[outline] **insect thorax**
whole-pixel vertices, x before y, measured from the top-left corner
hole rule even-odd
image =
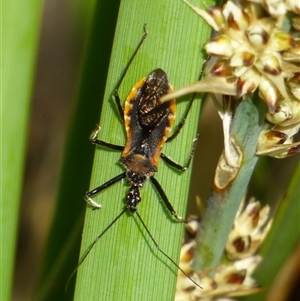
[[[120,161],[127,171],[127,179],[130,184],[135,186],[142,187],[147,178],[151,177],[157,170],[157,169],[147,157],[141,154],[135,154],[133,153],[128,156],[124,157],[121,158]]]

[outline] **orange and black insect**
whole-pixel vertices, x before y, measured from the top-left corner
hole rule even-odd
[[[162,145],[168,140],[168,136],[174,123],[176,111],[175,100],[161,104],[159,98],[173,90],[168,81],[167,74],[161,69],[156,69],[147,76],[139,81],[133,88],[129,94],[125,102],[124,113],[123,117],[127,136],[127,141],[125,147],[116,145],[109,144],[96,138],[100,129],[98,125],[90,138],[92,143],[123,151],[120,163],[125,167],[126,171],[86,194],[85,198],[88,203],[95,208],[101,208],[101,205],[95,202],[91,197],[108,187],[124,178],[126,178],[130,186],[127,196],[127,203],[126,207],[131,213],[135,213],[137,209],[137,204],[141,201],[140,190],[144,185],[145,181],[149,179],[157,190],[169,211],[180,221],[184,220],[177,215],[159,183],[154,177],[157,170],[160,157],[173,167],[183,171],[187,169],[193,156],[190,154],[186,165],[182,166],[176,163],[161,152]],[[120,106],[119,96],[115,94],[118,106]],[[196,142],[194,139],[192,153],[193,153]],[[174,135],[178,135],[175,131]]]
[[[192,280],[169,256],[160,249],[137,211],[137,205],[141,201],[140,190],[148,179],[154,186],[170,213],[179,221],[184,221],[182,217],[178,216],[172,205],[169,201],[163,189],[154,176],[157,171],[160,158],[173,167],[184,172],[189,166],[194,152],[198,137],[192,141],[192,149],[188,157],[186,165],[182,166],[161,152],[161,149],[164,143],[170,141],[176,137],[182,127],[190,109],[192,102],[191,101],[183,119],[171,137],[168,136],[173,126],[176,113],[176,105],[174,100],[161,104],[159,100],[162,96],[171,92],[172,88],[168,80],[167,74],[161,69],[155,69],[147,76],[138,81],[132,89],[126,99],[124,109],[122,108],[118,90],[127,71],[129,66],[147,35],[146,30],[137,48],[133,54],[121,78],[116,87],[116,91],[114,95],[115,100],[126,130],[127,140],[125,147],[105,142],[97,138],[100,130],[99,126],[93,131],[90,137],[90,141],[94,144],[100,145],[111,149],[123,151],[120,161],[126,171],[120,174],[98,187],[86,193],[85,198],[86,202],[95,209],[102,208],[100,204],[93,200],[93,196],[121,180],[126,179],[129,185],[129,189],[126,197],[127,203],[121,212],[92,243],[79,263],[73,274],[84,260],[94,245],[115,222],[127,211],[138,216],[139,219],[157,248],[193,282],[200,287],[197,283]]]

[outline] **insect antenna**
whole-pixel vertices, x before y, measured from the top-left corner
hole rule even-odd
[[[148,32],[146,30],[146,24],[144,24],[143,29],[144,33],[135,50],[129,60],[123,72],[116,85],[115,91],[116,90],[118,90],[129,68],[133,60],[138,52],[144,41],[148,35]]]
[[[144,41],[148,35],[147,31],[146,30],[146,24],[144,24],[143,29],[144,33],[135,50],[129,60],[123,71],[121,76],[118,81],[115,87],[114,97],[117,105],[120,116],[122,119],[123,121],[124,119],[124,114],[123,109],[121,103],[120,96],[119,98],[118,90],[129,68],[136,55],[138,52]]]
[[[176,262],[161,249],[150,232],[146,225],[137,211],[135,212],[139,219],[149,236],[152,241],[158,250],[171,262],[181,271],[184,275],[198,287],[202,289],[202,287],[196,282],[185,272],[183,270]]]
[[[65,291],[67,291],[69,284],[72,278],[75,274],[80,266],[84,261],[91,250],[94,246],[105,233],[109,230],[124,213],[128,210],[126,206],[121,212],[106,228],[96,237],[87,250],[83,256],[80,260],[78,264],[73,271],[69,277],[65,286]]]

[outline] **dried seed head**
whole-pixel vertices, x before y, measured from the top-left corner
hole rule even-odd
[[[271,224],[269,220],[269,207],[260,208],[260,204],[252,198],[246,206],[242,203],[238,212],[226,246],[226,253],[230,261],[226,264],[221,264],[217,267],[215,275],[211,278],[208,274],[209,271],[197,271],[193,270],[192,266],[194,254],[195,240],[189,242],[182,245],[180,260],[180,265],[184,270],[188,274],[204,288],[199,289],[180,273],[178,275],[177,287],[175,299],[177,301],[200,300],[198,301],[223,300],[231,301],[230,296],[239,296],[251,294],[261,290],[251,276],[253,272],[262,260],[260,256],[254,254],[266,235],[270,228]],[[187,226],[191,223],[191,227],[194,231],[198,229],[201,220],[193,217]]]

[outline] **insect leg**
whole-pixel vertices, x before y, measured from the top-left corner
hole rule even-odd
[[[167,142],[169,142],[176,138],[179,133],[185,124],[186,119],[188,115],[194,101],[197,93],[193,93],[192,97],[186,110],[185,113],[180,122],[177,126],[175,130],[171,136],[170,135],[166,141]],[[199,80],[202,78],[203,72],[206,65],[206,60],[203,65],[199,76]]]
[[[191,277],[187,275],[187,273],[183,271],[177,263],[161,249],[150,232],[148,228],[142,219],[138,212],[136,212],[136,214],[138,217],[144,228],[157,249],[172,263],[181,271],[184,275],[198,287],[202,289],[202,287],[194,281]]]
[[[158,192],[167,208],[170,212],[177,220],[181,222],[185,222],[185,221],[182,217],[178,216],[172,205],[169,201],[168,198],[165,193],[158,181],[153,177],[150,177],[150,181],[151,181],[155,188]]]
[[[108,143],[101,140],[97,139],[98,134],[100,130],[101,129],[99,125],[96,125],[96,127],[91,134],[89,138],[90,141],[94,144],[102,145],[102,146],[115,150],[123,151],[124,147],[125,146],[121,146],[113,144]]]
[[[197,143],[199,136],[198,134],[195,139],[194,139],[192,144],[192,148],[189,154],[186,164],[183,166],[179,164],[174,161],[169,157],[163,153],[161,153],[160,157],[168,164],[173,167],[181,171],[186,171],[188,168],[191,162],[191,160],[194,154]]]
[[[94,209],[98,209],[102,208],[102,205],[93,200],[92,197],[93,196],[98,193],[112,185],[124,178],[126,178],[126,172],[123,173],[115,177],[98,187],[97,187],[90,191],[86,193],[84,198],[88,205],[90,205]]]
[[[113,226],[116,222],[127,210],[127,208],[124,208],[120,214],[101,232],[94,240],[87,250],[83,256],[80,260],[78,264],[73,271],[69,277],[65,286],[65,291],[67,291],[70,281],[75,273],[76,273],[78,269],[83,262],[86,258],[89,253],[94,246],[107,231]]]
[[[118,109],[119,112],[122,119],[123,121],[124,117],[123,114],[123,110],[118,92],[118,90],[129,68],[132,62],[139,50],[142,45],[148,34],[146,30],[146,24],[144,24],[143,29],[144,33],[136,48],[128,62],[118,82],[117,82],[114,94],[114,96]]]
[[[181,119],[179,123],[176,128],[172,134],[172,135],[167,138],[166,142],[169,142],[176,138],[185,124],[186,119],[189,113],[195,98],[196,94],[195,92],[192,96],[192,97],[186,110],[184,115]]]

